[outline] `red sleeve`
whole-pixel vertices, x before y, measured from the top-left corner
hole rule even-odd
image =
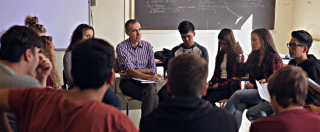
[[[121,132],[139,132],[133,123],[128,117],[129,116],[124,115],[123,113],[119,113],[119,119],[115,122],[117,123],[116,128],[116,130],[114,131]]]
[[[8,99],[10,110],[15,114],[18,121],[23,120],[24,120],[24,116],[27,116],[28,109],[29,107],[27,106],[32,106],[34,101],[33,100],[34,97],[31,95],[32,91],[40,88],[11,88],[9,91]]]
[[[259,128],[256,123],[253,123],[250,127],[250,132],[259,132]],[[260,129],[261,129],[261,128],[260,127]]]

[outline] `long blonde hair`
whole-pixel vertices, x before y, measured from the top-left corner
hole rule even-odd
[[[53,51],[51,51],[53,47],[52,44],[53,46],[52,37],[50,36],[41,36],[41,39],[42,43],[40,51],[45,57],[49,59],[53,66],[53,67],[50,74],[49,75],[50,79],[51,77],[52,87],[55,88],[59,88],[60,86],[60,80],[58,75],[57,72],[54,62],[55,58],[55,55],[51,52]]]
[[[24,24],[25,22],[25,26],[30,28],[39,34],[40,33],[46,33],[47,31],[45,27],[44,29],[44,26],[40,24],[39,23],[38,25],[39,21],[38,17],[34,16],[33,17],[31,16],[27,16],[25,19]]]

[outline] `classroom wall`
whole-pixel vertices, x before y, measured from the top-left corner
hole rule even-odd
[[[318,22],[320,24],[319,9],[316,5],[320,5],[320,0],[276,0],[276,10],[275,29],[271,31],[277,48],[278,52],[282,54],[288,54],[288,50],[285,45],[290,41],[292,30],[305,29],[309,25]],[[97,0],[97,6],[92,7],[93,19],[93,25],[97,38],[101,38],[107,40],[115,47],[120,42],[127,38],[124,31],[124,22],[130,18],[130,0]],[[149,41],[153,46],[155,52],[163,49],[161,48],[166,48],[170,49],[182,42],[178,31],[143,31],[142,39]],[[217,36],[220,31],[196,31],[195,41],[206,47],[209,52],[210,57],[209,72],[209,79],[212,76],[214,68],[215,57],[217,50]],[[250,53],[251,49],[250,33],[252,32],[250,18],[241,29],[234,31],[236,40],[240,42],[240,44],[243,48],[245,53]],[[62,80],[62,58],[65,51],[58,51],[56,64],[58,72],[61,76]],[[158,73],[162,73],[160,68]]]

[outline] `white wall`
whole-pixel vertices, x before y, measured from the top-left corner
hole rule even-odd
[[[275,29],[271,32],[273,36],[278,52],[282,54],[289,54],[286,45],[290,40],[290,34],[293,30],[304,29],[308,26],[317,22],[320,23],[320,8],[316,7],[320,5],[320,0],[276,0],[276,10]],[[130,18],[130,0],[97,0],[97,6],[92,7],[93,17],[93,25],[97,38],[102,38],[110,42],[114,47],[126,38],[124,30],[124,22]],[[170,49],[182,42],[179,33],[176,31],[143,31],[142,38],[152,44],[154,48],[154,51],[162,50],[162,48],[168,48]],[[217,50],[217,43],[218,45],[217,36],[220,31],[196,31],[195,41],[206,47],[209,52],[210,57],[209,72],[209,79],[212,76],[214,67],[215,57]],[[234,31],[235,37],[236,39],[244,49],[245,53],[250,53],[251,49],[250,34],[252,32],[250,18],[245,25],[239,30]],[[57,65],[58,73],[62,73],[62,59],[64,52],[60,50],[57,54]],[[158,72],[162,74],[162,71]]]

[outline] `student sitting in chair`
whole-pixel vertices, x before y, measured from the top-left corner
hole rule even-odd
[[[196,34],[194,25],[189,21],[184,21],[179,24],[178,28],[181,38],[183,41],[183,43],[177,46],[175,46],[171,51],[168,60],[169,61],[176,56],[187,53],[194,54],[195,54],[204,58],[208,63],[209,59],[208,53],[207,49],[196,42],[195,43],[194,38]],[[170,99],[172,98],[172,94],[167,91],[167,88],[165,84],[159,91],[158,93],[159,97],[159,101],[162,102],[168,99]]]
[[[307,74],[299,67],[289,65],[282,68],[268,78],[268,88],[271,99],[270,105],[276,114],[263,118],[257,120],[251,125],[250,132],[319,132],[320,130],[319,121],[320,123],[320,115],[316,113],[303,109],[308,93],[308,89]]]
[[[206,100],[210,101],[214,106],[216,102],[217,102],[223,99],[229,99],[232,94],[237,90],[241,89],[239,80],[238,82],[234,82],[233,81],[233,77],[238,77],[242,75],[236,75],[236,73],[237,69],[242,68],[242,64],[244,63],[244,56],[241,54],[237,54],[235,51],[235,47],[237,44],[233,33],[231,29],[226,28],[221,30],[218,36],[218,51],[216,57],[216,65],[215,69],[214,74],[209,83],[209,87],[207,93],[207,95],[203,98]],[[241,58],[240,62],[236,59],[237,57]],[[233,86],[231,85],[232,83],[233,82]]]
[[[31,29],[23,26],[14,26],[9,29],[1,36],[0,63],[0,88],[8,88],[13,87],[17,88],[36,87],[46,87],[47,78],[51,71],[52,67],[50,60],[40,53],[41,44],[41,40],[37,33]],[[16,116],[12,113],[8,111],[7,116],[13,132],[19,132],[19,125],[17,121]],[[34,74],[36,74],[36,78],[32,78]],[[17,95],[16,99],[20,98]]]
[[[235,118],[232,114],[225,110],[221,108],[217,107],[213,105],[209,102],[200,98],[205,95],[208,88],[207,78],[208,74],[208,64],[206,60],[197,55],[191,54],[184,54],[176,57],[172,59],[169,63],[169,72],[167,81],[167,85],[168,91],[172,93],[172,99],[169,99],[164,102],[160,103],[158,108],[157,108],[151,113],[141,118],[140,127],[140,132],[210,132],[214,131],[217,132],[237,132],[238,128],[237,123]]]
[[[78,43],[72,51],[72,64],[71,74],[75,85],[74,89],[68,91],[64,90],[33,88],[19,89],[15,88],[5,89],[0,89],[0,115],[2,115],[4,111],[11,111],[15,114],[20,125],[20,130],[31,132],[73,132],[78,131],[91,132],[137,132],[137,130],[129,118],[116,108],[101,102],[104,95],[110,85],[113,85],[114,73],[112,72],[114,61],[114,48],[106,41],[98,39],[91,39]],[[6,126],[6,118],[1,117],[0,120],[0,126]]]

